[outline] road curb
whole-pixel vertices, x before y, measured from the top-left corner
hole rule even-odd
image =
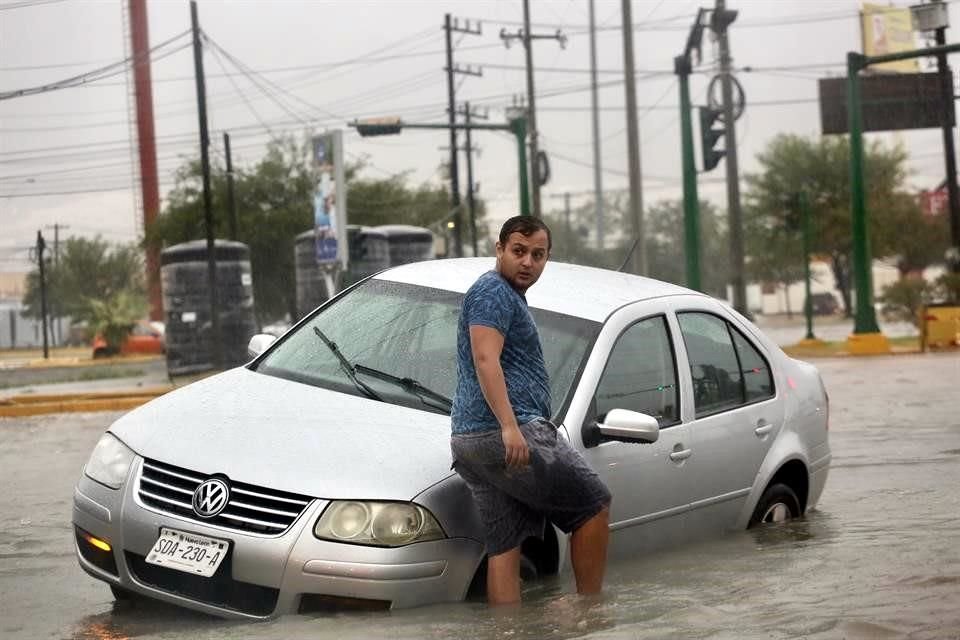
[[[13,396],[8,398],[0,399],[0,417],[22,417],[57,413],[115,411],[126,411],[137,407],[170,391],[174,387],[164,386],[117,392],[95,392],[72,394],[37,394]]]

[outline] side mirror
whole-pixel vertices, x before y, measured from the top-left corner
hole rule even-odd
[[[656,418],[645,414],[623,409],[612,409],[607,414],[602,423],[591,422],[585,425],[583,435],[585,445],[589,447],[598,445],[604,440],[613,440],[646,444],[657,442],[659,435],[659,424]]]
[[[275,336],[267,334],[256,334],[249,340],[247,351],[250,358],[255,358],[265,351],[276,339]]]

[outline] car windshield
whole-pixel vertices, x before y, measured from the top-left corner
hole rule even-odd
[[[315,315],[288,336],[257,365],[256,370],[262,373],[347,393],[380,399],[386,402],[449,414],[449,403],[455,391],[457,367],[456,358],[457,321],[463,294],[444,290],[377,279],[372,279],[355,288]],[[584,357],[601,327],[597,322],[532,308],[531,312],[538,326],[550,380],[553,418],[557,418],[580,371]]]

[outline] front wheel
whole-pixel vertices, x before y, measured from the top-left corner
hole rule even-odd
[[[764,491],[748,524],[748,529],[763,523],[774,523],[783,522],[801,516],[801,510],[799,501],[794,491],[786,484],[778,483],[770,486]]]

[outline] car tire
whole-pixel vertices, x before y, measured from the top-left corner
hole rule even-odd
[[[787,484],[777,483],[767,487],[760,498],[748,524],[748,528],[762,524],[783,522],[801,516],[800,504],[796,494]]]
[[[108,353],[106,349],[102,348],[94,351],[93,355],[93,359],[102,359],[107,357]]]

